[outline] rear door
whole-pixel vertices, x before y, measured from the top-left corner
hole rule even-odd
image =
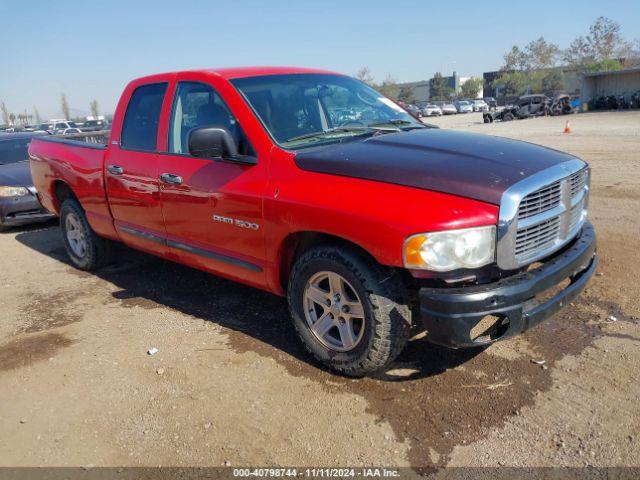
[[[157,142],[159,122],[168,82],[142,84],[133,90],[126,109],[119,139],[113,139],[106,158],[105,174],[108,198],[116,229],[124,242],[137,248],[155,253],[166,253],[164,222],[161,209],[159,187]]]

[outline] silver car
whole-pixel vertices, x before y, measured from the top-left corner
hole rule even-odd
[[[482,112],[490,110],[486,102],[482,99],[476,99],[472,101],[471,102],[473,107],[473,111],[476,112]]]
[[[422,109],[422,115],[426,117],[433,116],[440,116],[444,113],[443,112],[439,106],[432,104],[426,104]]]
[[[457,109],[457,113],[473,113],[474,109],[473,110],[473,105],[469,102],[464,100],[460,100],[460,101],[453,102],[456,109]]]
[[[451,103],[449,102],[438,102],[437,105],[441,110],[443,115],[446,115],[457,114],[457,110],[455,106]]]

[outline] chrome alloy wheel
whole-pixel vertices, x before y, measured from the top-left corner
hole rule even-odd
[[[84,228],[78,217],[74,213],[70,213],[66,216],[65,223],[65,232],[67,240],[72,251],[78,258],[84,258],[87,251],[87,245]]]
[[[311,331],[321,344],[333,351],[346,352],[355,348],[363,338],[365,323],[364,307],[353,287],[341,276],[335,272],[321,271],[312,276],[308,281],[304,291],[304,312],[307,323]]]

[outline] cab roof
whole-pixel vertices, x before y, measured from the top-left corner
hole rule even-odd
[[[142,77],[136,80],[141,81],[156,79],[159,77],[165,77],[171,75],[177,75],[189,73],[201,73],[215,75],[228,80],[239,78],[252,77],[271,75],[304,74],[306,73],[342,75],[338,73],[326,70],[311,68],[279,66],[252,66],[247,67],[216,68],[208,69],[200,69],[170,72]]]
[[[300,67],[270,66],[264,66],[260,67],[241,67],[206,70],[227,79],[271,75],[300,74],[308,73],[323,74],[337,74],[334,72],[320,69]]]

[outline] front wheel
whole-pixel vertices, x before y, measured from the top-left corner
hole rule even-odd
[[[345,375],[359,377],[373,373],[385,367],[401,352],[408,338],[411,322],[411,310],[403,287],[396,275],[359,252],[348,247],[336,246],[321,246],[304,253],[296,262],[291,273],[288,288],[288,302],[296,331],[306,347],[315,358],[328,367]]]
[[[64,245],[71,260],[74,266],[82,270],[95,270],[103,266],[108,262],[109,247],[109,242],[96,234],[90,226],[81,205],[75,199],[68,199],[63,202],[60,212],[60,226]]]

